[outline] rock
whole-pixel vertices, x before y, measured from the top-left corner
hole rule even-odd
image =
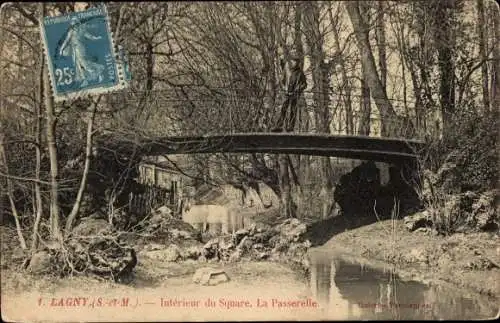
[[[251,237],[252,236],[256,233],[257,233],[257,227],[256,223],[252,223],[250,227],[248,229],[248,233]]]
[[[269,239],[268,244],[269,246],[274,247],[281,243],[281,237],[279,235],[275,235],[273,236]]]
[[[164,221],[163,216],[162,218],[161,214],[153,214],[153,215],[150,220],[150,226],[154,226],[159,225]]]
[[[235,245],[230,241],[226,241],[222,240],[223,241],[219,241],[219,250],[225,252],[231,249],[234,249]]]
[[[267,252],[260,252],[256,255],[256,259],[259,260],[264,260],[269,258],[270,256],[271,255]]]
[[[478,257],[466,263],[465,268],[471,270],[488,270],[492,268],[496,267],[496,265],[492,263],[489,259],[481,257]]]
[[[218,285],[222,283],[228,282],[230,280],[228,275],[223,271],[216,271],[218,272],[213,272],[209,274],[206,274],[202,279],[200,283],[203,285],[208,285],[213,286]]]
[[[275,228],[275,229],[280,235],[290,239],[292,240],[296,240],[300,238],[306,233],[307,229],[307,228],[306,224],[295,218],[291,218],[293,219],[288,219],[286,220]]]
[[[233,234],[233,240],[236,245],[238,245],[241,241],[243,239],[247,236],[249,235],[249,231],[245,229],[241,229],[237,231]]]
[[[79,224],[73,229],[72,234],[74,235],[85,236],[105,234],[111,231],[113,229],[106,220],[102,219],[97,219],[87,217],[89,218],[83,218]]]
[[[219,243],[219,239],[217,238],[211,238],[202,248],[202,254],[206,259],[210,259],[218,255]]]
[[[173,244],[172,243],[165,251],[165,256],[164,260],[169,262],[173,262],[177,261],[180,257],[181,256],[179,247],[177,245]]]
[[[231,254],[235,247],[234,243],[230,240],[221,239],[219,242],[219,246],[218,251],[219,255],[219,259],[226,260],[228,260]]]
[[[193,276],[192,281],[195,283],[200,283],[201,280],[204,275],[209,272],[213,270],[214,270],[214,268],[208,267],[204,267],[196,270],[194,275]]]
[[[144,257],[156,260],[160,260],[163,258],[163,254],[161,250],[147,251],[144,250],[139,253],[140,258],[141,257]]]
[[[168,231],[170,232],[170,233],[174,239],[194,239],[197,234],[195,233],[183,230],[180,230],[175,228]]]
[[[249,231],[245,229],[241,229],[237,230],[234,234],[235,236],[241,240],[243,237],[249,235]]]
[[[214,247],[218,247],[219,241],[219,239],[217,238],[211,238],[203,247],[203,249],[213,249]]]
[[[256,222],[255,224],[256,228],[256,232],[258,233],[262,233],[263,232],[272,230],[272,226],[271,225],[259,222]]]
[[[252,245],[253,247],[254,241],[248,236],[247,236],[242,239],[242,241],[238,244],[237,248],[243,251],[243,252],[247,250],[251,249]]]
[[[29,268],[30,272],[34,273],[35,274],[40,274],[49,273],[51,269],[51,255],[46,251],[40,251],[35,253],[32,257],[30,261]]]
[[[182,258],[186,260],[189,259],[198,260],[201,255],[202,252],[201,251],[198,247],[194,246],[187,248],[182,254]]]
[[[155,210],[155,213],[160,214],[164,216],[171,216],[172,214],[172,210],[166,206],[161,206]]]
[[[227,282],[230,280],[226,272],[222,270],[209,267],[205,267],[197,270],[193,277],[193,282],[199,284],[212,286]]]
[[[432,229],[428,227],[421,227],[415,230],[416,233],[430,234],[432,233]]]
[[[275,245],[276,246],[272,249],[273,251],[273,253],[277,253],[286,252],[288,250],[289,246],[289,244],[285,243],[279,243]]]
[[[430,213],[428,210],[425,210],[409,216],[404,217],[404,221],[405,227],[411,232],[416,230],[420,228],[429,227],[433,225]]]
[[[251,247],[255,250],[262,250],[264,249],[264,245],[261,243],[257,243],[255,244]]]
[[[177,261],[181,256],[179,247],[177,245],[173,244],[166,248],[167,249],[158,250],[146,251],[142,253],[145,256],[151,259],[159,260],[162,261],[173,262]]]
[[[242,252],[240,249],[236,249],[230,256],[229,258],[229,262],[237,262],[241,260]]]
[[[257,243],[261,243],[265,244],[269,242],[271,238],[275,237],[275,233],[270,230],[268,230],[266,231],[256,232],[258,233],[254,234],[253,238]]]
[[[151,225],[152,224],[158,224],[164,222],[164,221],[172,219],[172,212],[168,207],[164,206],[162,206],[153,211],[152,212],[152,216],[150,220]]]

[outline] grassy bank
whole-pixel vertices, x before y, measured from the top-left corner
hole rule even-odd
[[[408,278],[429,283],[448,283],[452,285],[498,298],[500,297],[499,279],[500,275],[500,243],[500,239],[496,234],[484,233],[456,234],[447,237],[437,236],[428,231],[410,232],[404,227],[403,220],[385,220],[359,227],[336,234],[320,248],[335,249],[376,264],[391,264],[399,274]]]

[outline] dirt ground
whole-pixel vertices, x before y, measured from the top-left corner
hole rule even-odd
[[[290,301],[312,299],[304,280],[294,271],[288,267],[277,263],[251,261],[227,264],[187,261],[180,263],[172,263],[144,260],[136,267],[136,279],[132,285],[123,285],[100,281],[86,277],[77,277],[62,279],[37,279],[26,274],[8,270],[2,270],[2,315],[4,320],[26,322],[50,320],[65,321],[97,320],[102,321],[186,320],[190,321],[207,320],[248,320],[306,318],[320,315],[317,308],[281,308],[277,302],[272,306],[272,299]],[[196,269],[207,266],[224,270],[230,278],[229,282],[214,286],[203,286],[193,283],[192,276]],[[84,307],[80,302],[77,307],[71,299],[80,297],[87,298],[87,302]],[[268,308],[258,307],[257,298],[261,304],[267,299]],[[120,306],[121,298],[128,298],[129,302],[126,306]],[[118,305],[108,305],[107,301],[118,298]],[[101,306],[89,306],[91,301],[97,302],[101,298]],[[213,300],[214,307],[207,306],[206,299]],[[178,304],[168,305],[169,299],[178,300]],[[242,301],[249,301],[249,304],[237,304]],[[62,298],[65,305],[59,306]],[[184,300],[189,303],[180,303]],[[247,305],[252,307],[239,307]]]
[[[321,248],[341,251],[346,254],[361,258],[374,265],[388,263],[394,265],[396,272],[402,276],[431,284],[437,284],[448,283],[455,286],[495,297],[500,299],[500,247],[498,235],[491,233],[481,233],[455,234],[447,237],[437,236],[429,232],[409,232],[404,226],[403,220],[385,220],[336,234]]]

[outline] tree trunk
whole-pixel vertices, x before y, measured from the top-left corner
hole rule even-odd
[[[451,31],[451,12],[454,8],[449,8],[446,3],[438,2],[436,5],[434,20],[436,27],[436,35],[435,40],[437,45],[438,59],[438,64],[440,75],[440,81],[439,94],[443,124],[443,135],[446,139],[453,135],[452,128],[452,118],[455,111],[455,81],[453,57],[454,40]],[[454,5],[454,2],[449,5]]]
[[[354,129],[354,120],[352,104],[351,91],[351,83],[349,79],[348,74],[346,70],[346,63],[342,55],[338,55],[338,64],[340,65],[341,73],[341,77],[342,87],[345,93],[343,97],[343,102],[345,107],[346,123],[346,133],[349,134],[353,133]],[[339,32],[338,32],[337,28],[333,28],[334,44],[335,52],[340,54],[341,53]],[[329,9],[330,24],[335,25],[335,20],[333,15],[331,5]]]
[[[412,82],[413,92],[415,100],[414,106],[415,112],[415,125],[417,130],[422,131],[418,134],[424,134],[426,130],[426,124],[424,107],[422,103],[421,86],[418,79],[415,61],[416,59],[412,58],[412,54],[408,50],[407,41],[405,38],[405,25],[403,24],[398,26],[395,32],[399,49],[398,51],[401,64],[403,83],[403,104],[408,116],[409,112],[407,97],[408,93],[406,80],[407,70]],[[423,48],[422,44],[426,44],[420,40],[420,47]]]
[[[371,106],[370,89],[367,83],[367,77],[365,69],[361,65],[361,72],[362,76],[361,83],[361,93],[362,97],[360,103],[360,110],[358,130],[358,134],[367,136],[370,135],[371,117],[370,119],[371,113]]]
[[[13,189],[11,179],[7,177],[6,179],[7,185],[7,195],[9,202],[11,206],[12,215],[13,215],[20,244],[22,249],[26,251],[27,247],[26,242],[22,233],[22,229],[19,220],[19,216],[15,204],[13,194]],[[3,162],[6,175],[9,175],[9,170],[6,157],[4,145],[4,134],[0,132],[0,154]]]
[[[35,135],[36,147],[35,145],[36,161],[35,176],[36,180],[40,180],[41,157],[42,131],[43,99],[44,87],[44,77],[45,55],[42,49],[40,50],[39,59],[39,71],[37,95],[37,102],[35,102],[36,118]],[[36,212],[34,225],[32,235],[31,248],[31,252],[35,252],[38,246],[38,232],[39,226],[43,212],[43,206],[41,192],[39,182],[34,182],[35,190],[35,196],[36,206],[35,208]]]
[[[491,93],[491,97],[490,101],[492,105],[491,113],[492,112],[496,114],[498,113],[498,107],[500,107],[500,45],[498,41],[493,43],[493,59],[492,63],[491,84],[490,89]],[[500,11],[498,7],[494,2],[490,2],[491,19],[493,20],[493,39],[497,41],[500,37]]]
[[[88,174],[90,166],[92,151],[93,126],[98,103],[100,100],[100,96],[96,101],[92,103],[92,107],[90,113],[87,123],[86,147],[85,156],[85,160],[84,169],[78,193],[70,215],[68,217],[65,228],[65,234],[68,235],[71,231],[73,222],[78,214],[79,212],[83,196],[84,195],[87,182]]]
[[[380,79],[384,90],[386,90],[387,78],[387,69],[386,48],[386,44],[384,17],[384,7],[385,3],[382,1],[377,2],[377,11],[376,35],[379,60]]]
[[[312,88],[313,94],[313,98],[315,105],[316,126],[319,133],[330,133],[329,128],[331,117],[330,113],[329,82],[329,75],[330,65],[325,62],[325,54],[323,48],[323,37],[320,30],[320,12],[317,3],[309,2],[306,4],[306,12],[304,24],[304,31],[306,34],[306,42],[308,46],[311,62],[313,86]]]
[[[50,225],[51,237],[55,239],[62,239],[59,222],[60,218],[58,195],[58,163],[55,128],[56,126],[56,120],[54,108],[54,101],[52,96],[48,71],[46,68],[46,64],[44,64],[44,91],[46,108],[47,122],[47,140],[50,163],[50,180],[51,184],[50,191]],[[45,14],[45,3],[39,3],[40,9],[39,21],[42,21]]]
[[[427,9],[425,9],[423,13],[416,17],[419,19],[424,20],[424,27],[417,29],[418,41],[418,50],[420,54],[420,58],[416,55],[411,55],[408,65],[413,78],[414,78],[414,84],[418,84],[415,81],[420,75],[420,82],[418,86],[414,86],[414,91],[417,103],[421,104],[421,108],[416,111],[422,113],[416,118],[421,122],[420,124],[431,137],[435,139],[440,138],[442,135],[441,122],[439,116],[438,106],[433,97],[435,91],[431,85],[433,83],[430,82],[433,63],[432,58],[435,48],[429,45],[429,37],[427,31],[433,23],[425,22],[425,17],[427,17]],[[412,67],[411,63],[415,63],[418,68],[418,75]],[[430,121],[426,116],[431,115]]]
[[[281,191],[281,200],[282,214],[287,218],[296,217],[296,206],[294,202],[293,202],[291,185],[290,184],[290,178],[288,168],[288,159],[286,155],[283,154],[278,156],[279,172],[279,179]]]
[[[311,2],[306,4],[306,17],[305,24],[306,40],[311,59],[313,88],[313,98],[316,111],[316,118],[315,122],[319,133],[330,134],[331,113],[330,104],[330,75],[333,62],[325,63],[325,54],[323,46],[323,38],[320,28],[320,9],[317,3]],[[333,200],[331,179],[332,173],[331,166],[329,157],[321,157],[321,181],[322,211],[322,217],[326,219],[328,211]]]
[[[366,72],[367,78],[367,82],[373,95],[374,100],[381,116],[381,132],[382,136],[390,136],[394,130],[389,128],[389,123],[396,121],[396,114],[388,97],[379,76],[376,68],[374,56],[369,41],[368,28],[366,24],[362,19],[360,12],[359,4],[356,0],[351,2],[344,2],[356,36],[358,48],[361,55],[361,63]]]
[[[302,57],[301,66],[304,66],[304,46],[302,40],[302,32],[303,10],[303,4],[300,2],[295,3],[294,30],[294,39],[293,46],[295,51],[301,59]],[[299,132],[303,131],[303,122],[308,116],[306,113],[306,102],[304,96],[302,96],[298,99],[297,106],[297,120],[296,131]],[[295,185],[299,186],[299,180],[292,161],[289,155],[289,166],[293,177],[293,181]],[[296,155],[293,160],[300,171],[300,166],[303,162],[306,156],[302,155]]]
[[[479,47],[479,51],[480,57],[484,62],[481,67],[482,75],[482,80],[483,102],[484,107],[486,114],[490,110],[489,93],[489,88],[488,83],[489,83],[487,58],[488,46],[486,32],[485,18],[484,11],[484,5],[483,0],[477,0],[478,22]]]
[[[302,58],[304,57],[304,51],[302,41],[302,27],[301,29],[302,21],[302,4],[303,3],[299,2],[295,4],[294,30],[294,48],[298,56]],[[304,62],[302,61],[302,66]]]

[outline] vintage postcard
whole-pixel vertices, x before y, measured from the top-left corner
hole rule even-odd
[[[498,157],[500,90],[500,10],[495,0],[444,1],[116,2],[9,2],[0,6],[0,160],[1,316],[6,322],[117,322],[409,320],[495,319],[499,316],[500,240]]]

